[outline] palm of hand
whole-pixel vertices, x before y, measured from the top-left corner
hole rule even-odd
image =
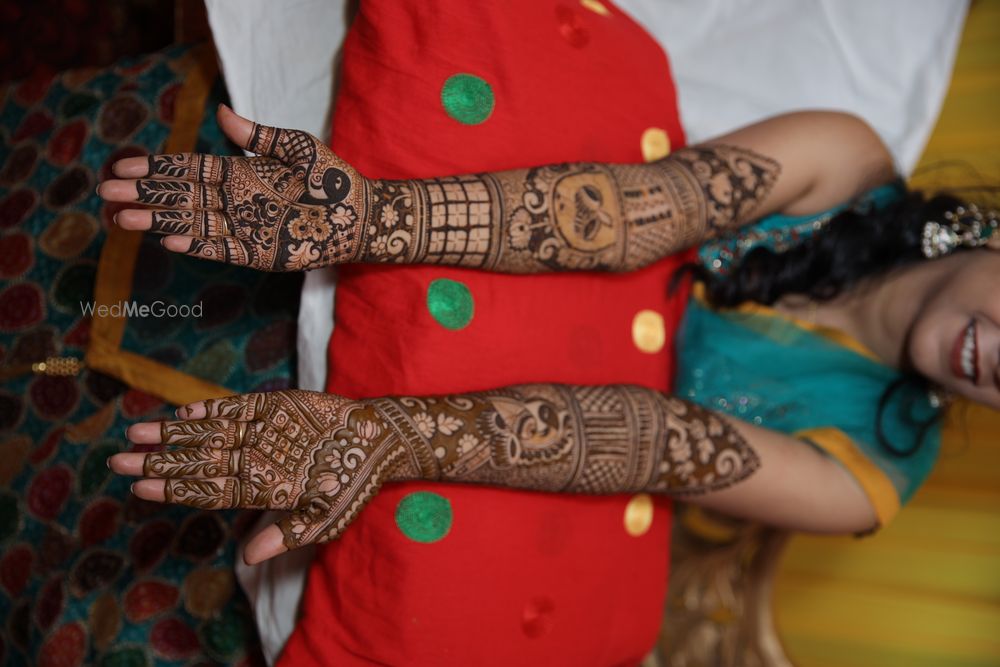
[[[163,244],[169,249],[208,259],[270,271],[300,271],[348,261],[356,256],[365,185],[363,177],[310,133],[252,124],[228,112],[219,118],[226,121],[229,135],[240,134],[239,140],[255,157],[228,157],[199,154],[173,154],[125,159],[114,166],[115,175],[140,177],[135,181],[116,180],[98,190],[106,200],[150,205],[154,209],[120,211],[121,226],[169,235]]]
[[[147,477],[165,479],[164,500],[209,509],[235,507],[291,511],[279,524],[287,548],[336,538],[387,479],[402,478],[405,448],[382,416],[370,405],[327,394],[291,390],[205,401],[205,418],[161,423],[161,443],[182,448],[146,455],[142,473]]]

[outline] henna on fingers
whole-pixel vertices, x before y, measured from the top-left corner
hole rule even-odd
[[[192,238],[188,241],[186,254],[216,261],[239,265],[246,265],[254,255],[254,248],[245,242],[230,236],[231,237]]]
[[[206,510],[229,509],[240,507],[259,507],[246,497],[246,492],[240,480],[235,478],[225,478],[223,479],[167,479],[164,489],[165,502],[180,504]]]
[[[197,415],[191,406],[184,406],[178,410],[179,415],[187,419],[198,418],[223,419],[249,421],[254,419],[256,414],[262,411],[268,399],[269,394],[259,393],[252,393],[243,395],[226,397],[215,399],[208,399],[195,405],[200,411]]]
[[[146,172],[135,181],[118,181],[112,187],[99,189],[106,199],[155,206],[148,230],[155,233],[193,237],[187,245],[170,244],[171,249],[207,259],[269,271],[300,271],[349,261],[356,253],[359,219],[365,186],[364,179],[311,134],[253,124],[245,147],[258,155],[254,157],[224,157],[196,154],[155,155],[145,159],[145,167],[133,158],[121,162],[128,166],[114,169],[116,174]]]
[[[193,233],[195,229],[195,215],[205,215],[206,212],[197,212],[190,210],[154,210],[150,216],[150,231],[166,234],[176,235]]]
[[[712,144],[682,149],[655,163],[626,165],[570,163],[501,172],[416,180],[367,180],[315,137],[305,132],[259,125],[240,118],[244,145],[255,157],[223,157],[194,154],[154,155],[142,162],[129,159],[115,173],[143,174],[138,180],[100,190],[113,201],[133,201],[167,210],[154,212],[150,232],[193,237],[189,244],[170,243],[169,248],[208,259],[270,271],[299,271],[350,262],[454,265],[509,273],[585,270],[630,271],[747,223],[777,183],[781,166],[774,160],[738,146]]]
[[[242,447],[252,440],[260,425],[242,421],[233,421],[217,419],[198,420],[161,423],[161,444],[191,447],[235,448]]]
[[[148,177],[164,177],[173,179],[188,180],[215,185],[222,184],[223,176],[233,158],[219,156],[187,153],[181,154],[171,154],[151,155],[148,159]]]
[[[153,453],[146,455],[142,474],[147,477],[168,477],[177,478],[194,477],[198,478],[223,477],[237,474],[241,467],[242,449],[210,449],[201,447],[197,448]]]
[[[165,208],[208,210],[217,210],[222,207],[223,195],[216,186],[181,181],[149,180],[143,180],[135,181],[136,194],[136,202]]]
[[[185,448],[143,455],[142,475],[165,480],[164,494],[167,501],[214,509],[236,507],[291,510],[290,516],[282,523],[287,548],[330,539],[338,535],[386,479],[413,478],[417,472],[409,469],[402,441],[369,404],[313,392],[285,391],[215,399],[177,410],[180,417],[197,414],[199,418],[160,423],[160,443]]]
[[[726,420],[694,404],[639,387],[621,385],[586,387],[538,384],[465,395],[434,397],[402,397],[355,401],[315,392],[287,391],[213,399],[179,409],[178,416],[191,418],[159,424],[159,442],[182,449],[117,457],[142,457],[141,474],[162,481],[165,500],[207,509],[238,507],[290,511],[278,524],[286,549],[336,538],[386,481],[423,480],[449,481],[545,491],[601,494],[643,491],[685,495],[715,492],[747,479],[760,466],[757,454]]]
[[[234,233],[234,227],[228,213],[223,211],[207,210],[153,210],[150,215],[150,231],[170,235],[187,235],[199,237],[230,236]]]

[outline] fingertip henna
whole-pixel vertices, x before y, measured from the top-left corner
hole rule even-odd
[[[151,180],[141,179],[135,181],[136,196],[135,201],[139,203],[169,208],[193,208],[195,200],[194,195],[195,184],[183,181]]]
[[[160,211],[152,211],[151,215],[149,231],[156,233],[171,235],[184,235],[192,233],[195,222],[195,212],[188,210],[170,210]]]
[[[209,447],[219,449],[229,449],[240,446],[238,429],[239,423],[221,419],[202,419],[185,421],[161,423],[161,440],[163,444],[190,447]]]
[[[222,261],[224,254],[221,250],[218,239],[196,238],[190,238],[186,249],[172,248],[170,249],[186,254],[216,261]],[[167,237],[167,240],[174,237]]]
[[[254,123],[246,147],[246,149],[258,155],[272,156],[275,153],[274,146],[278,132],[275,128],[268,126]]]
[[[244,419],[248,418],[245,412],[248,398],[257,395],[256,394],[230,396],[216,399],[208,399],[203,402],[205,410],[205,418],[214,418],[234,420]]]
[[[160,217],[166,233],[190,234],[208,239],[223,237],[228,241],[218,244],[193,243],[188,253],[204,258],[269,271],[300,271],[346,261],[356,256],[363,185],[359,175],[310,134],[294,130],[285,130],[254,124],[247,148],[265,157],[243,158],[160,156],[156,161],[158,171],[174,175],[187,174],[198,182],[182,185],[142,184],[142,201],[170,207],[211,212],[195,216],[192,225],[167,225],[171,217]]]
[[[223,479],[166,479],[164,487],[165,502],[180,504],[206,510],[232,509],[238,507],[252,508],[243,502],[240,481],[231,477]]]

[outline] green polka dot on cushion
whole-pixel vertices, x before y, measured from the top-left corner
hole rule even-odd
[[[460,282],[448,279],[436,279],[429,284],[427,292],[427,308],[434,319],[445,328],[455,330],[461,329],[467,326],[473,318],[474,312],[474,300],[467,286]]]
[[[453,518],[450,501],[437,493],[422,491],[407,494],[399,503],[396,509],[395,518],[397,525],[403,534],[413,541],[424,543],[433,543],[445,537],[451,528]]]
[[[441,91],[441,100],[445,110],[454,120],[467,125],[474,125],[484,122],[491,115],[495,105],[495,99],[491,86],[482,78],[469,74],[454,74],[446,80]]]

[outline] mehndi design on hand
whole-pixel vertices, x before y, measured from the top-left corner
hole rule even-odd
[[[206,509],[241,508],[291,510],[279,525],[287,548],[334,539],[387,479],[413,478],[417,472],[407,467],[404,448],[394,429],[388,427],[380,413],[365,403],[314,392],[284,391],[204,401],[204,418],[159,423],[159,442],[176,448],[144,455],[142,475],[165,480],[163,491],[164,500]]]
[[[644,491],[686,495],[722,490],[747,478],[760,466],[756,453],[725,419],[688,402],[635,386],[578,387],[540,384],[465,395],[420,398],[408,397],[352,401],[333,395],[293,390],[209,400],[178,412],[195,418],[159,423],[152,440],[176,449],[146,454],[119,454],[111,460],[116,471],[161,480],[162,500],[208,509],[245,508],[289,510],[289,514],[278,523],[285,549],[336,538],[386,481],[423,480],[476,483],[553,492],[610,493]]]
[[[365,185],[362,177],[311,134],[259,125],[220,112],[220,118],[246,134],[241,144],[257,157],[226,157],[196,154],[173,154],[127,159],[115,165],[115,175],[137,176],[138,180],[115,182],[134,185],[134,191],[128,187],[102,188],[103,196],[114,201],[134,202],[154,207],[151,211],[130,210],[118,213],[121,225],[179,237],[164,243],[171,249],[209,259],[270,271],[298,271],[349,261],[356,254],[358,230]]]
[[[681,149],[654,163],[626,165],[571,163],[502,172],[417,180],[367,180],[309,133],[254,124],[225,110],[218,117],[227,134],[258,155],[253,158],[187,154],[129,158],[115,164],[115,176],[140,178],[135,181],[114,181],[101,185],[102,196],[113,201],[136,202],[156,207],[153,211],[123,210],[117,218],[123,227],[171,235],[163,244],[172,250],[269,271],[295,271],[349,262],[453,265],[509,273],[585,270],[629,271],[748,223],[779,177],[780,164],[745,148],[716,144]]]

